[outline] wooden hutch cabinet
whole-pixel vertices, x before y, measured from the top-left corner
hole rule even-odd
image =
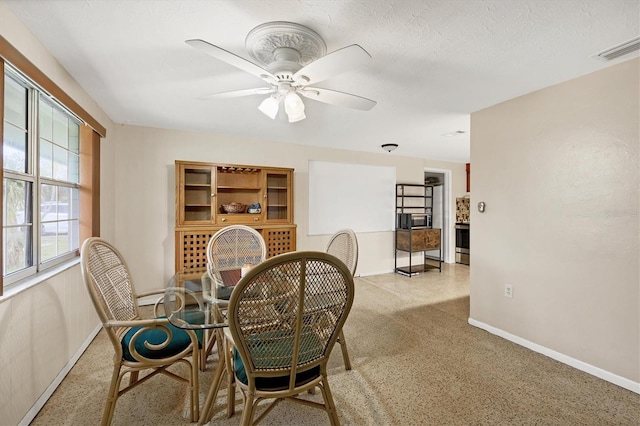
[[[267,245],[267,257],[296,250],[296,226],[293,221],[293,169],[285,168],[179,161],[175,161],[176,180],[176,225],[175,230],[176,246],[175,270],[203,267],[206,265],[206,248],[209,240],[214,233],[226,225],[241,224],[253,227],[261,233]],[[233,203],[238,203],[246,205],[260,204],[260,212],[226,213],[221,206]]]

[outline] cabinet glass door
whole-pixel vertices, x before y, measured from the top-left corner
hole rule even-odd
[[[210,223],[213,217],[212,200],[213,187],[212,176],[212,169],[208,167],[184,166],[181,174],[182,178],[181,186],[183,201],[183,211],[180,212],[181,223],[185,224],[202,223]]]
[[[282,222],[286,223],[291,221],[292,208],[291,203],[292,190],[291,185],[291,173],[287,171],[277,172],[279,171],[268,171],[266,174],[266,222]]]

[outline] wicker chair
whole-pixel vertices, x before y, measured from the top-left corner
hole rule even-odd
[[[166,317],[158,317],[159,301],[154,308],[155,319],[142,319],[138,303],[138,298],[158,294],[160,302],[165,289],[141,294],[136,293],[126,262],[116,248],[101,238],[88,238],[83,244],[81,250],[81,274],[104,329],[112,343],[115,351],[112,377],[102,419],[102,425],[111,425],[117,400],[123,394],[159,373],[161,373],[189,385],[191,421],[197,421],[199,416],[199,393],[198,378],[199,344],[197,333],[177,328],[170,324]],[[187,379],[166,369],[174,364],[185,364],[189,373]],[[129,384],[120,390],[122,380],[129,372]],[[139,379],[139,372],[149,369],[153,371]]]
[[[260,233],[254,229],[243,225],[230,225],[219,230],[210,238],[207,248],[207,268],[211,279],[213,283],[210,297],[217,300],[222,306],[229,299],[232,287],[227,286],[223,275],[237,272],[237,281],[240,277],[239,272],[245,264],[256,265],[264,261],[266,257],[266,244]]]
[[[243,393],[244,406],[241,425],[258,424],[283,398],[327,411],[332,425],[340,424],[327,378],[327,363],[334,344],[352,306],[354,294],[353,277],[345,265],[334,256],[322,252],[300,251],[273,257],[254,268],[237,284],[229,303],[229,329],[236,345],[233,355],[233,369],[236,379],[236,385]],[[299,394],[319,386],[323,397],[323,404],[298,398]],[[276,399],[255,419],[258,404],[265,399]]]
[[[335,256],[342,261],[343,261],[354,277],[358,261],[358,243],[356,235],[352,229],[343,229],[332,235],[326,248],[326,252]],[[341,330],[338,337],[338,342],[340,345],[346,370],[351,370],[351,365],[347,347],[343,331]]]
[[[259,232],[252,228],[242,225],[230,225],[219,230],[211,238],[207,247],[207,270],[210,277],[211,291],[205,285],[203,295],[206,300],[222,310],[219,314],[226,315],[225,310],[233,287],[226,284],[224,278],[228,277],[233,281],[239,281],[241,268],[246,264],[257,265],[265,260],[267,251],[265,241]],[[227,378],[228,401],[227,414],[230,418],[235,410],[234,385],[233,376],[228,373]],[[226,343],[219,342],[218,347],[226,346],[224,354],[228,372],[231,361],[230,355],[233,345],[233,339],[226,329],[224,333]],[[220,340],[220,332],[208,333],[208,340],[202,361],[204,364],[216,340]]]

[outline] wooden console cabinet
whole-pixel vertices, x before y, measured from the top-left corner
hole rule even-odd
[[[396,260],[396,271],[405,275],[411,276],[417,273],[424,272],[431,269],[437,269],[441,272],[440,250],[441,252],[441,229],[433,228],[427,229],[396,229],[395,238],[396,251],[403,251],[409,253],[409,262],[408,266],[398,266]],[[416,265],[412,265],[411,256],[413,252],[423,252],[424,261]],[[438,251],[438,256],[428,256],[425,252]]]
[[[436,250],[440,248],[440,229],[430,228],[432,229],[420,229],[396,230],[396,249],[404,251],[423,251]]]
[[[206,247],[211,236],[222,227],[233,224],[242,224],[253,227],[261,233],[267,244],[267,257],[296,250],[296,226],[293,220],[293,169],[272,167],[194,162],[175,160],[176,184],[175,271],[206,266]],[[222,208],[222,204],[240,203],[247,205],[259,203],[261,208],[260,213],[226,213]]]

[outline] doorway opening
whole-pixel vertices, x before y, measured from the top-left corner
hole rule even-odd
[[[434,185],[433,192],[433,201],[432,226],[435,228],[440,228],[442,233],[442,249],[441,251],[442,261],[446,263],[454,263],[454,258],[455,254],[453,252],[455,245],[450,227],[451,221],[451,209],[450,205],[451,195],[451,171],[446,169],[425,168],[424,175],[425,184]]]

